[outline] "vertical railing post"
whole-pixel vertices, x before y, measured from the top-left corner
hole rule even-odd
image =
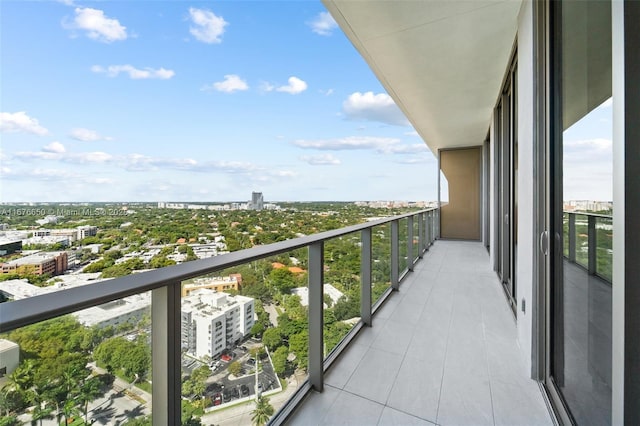
[[[425,250],[424,226],[424,212],[417,214],[418,220],[418,256],[421,260],[423,258],[423,254]]]
[[[397,219],[391,222],[391,286],[393,290],[399,290],[399,244],[398,240],[399,234],[398,230],[399,226]]]
[[[320,393],[323,389],[323,360],[324,356],[323,345],[323,307],[324,243],[325,242],[321,241],[310,244],[308,250],[308,255],[309,281],[308,285],[309,301],[308,309],[309,321],[309,345],[308,349],[309,353],[308,360],[309,382],[314,389]]]
[[[364,324],[368,326],[372,326],[372,228],[367,228],[361,231],[361,315],[361,319]]]
[[[596,227],[596,217],[590,214],[588,217],[588,273],[595,276],[597,264],[597,250]]]
[[[414,216],[409,216],[407,219],[407,271],[413,271],[414,267],[413,243],[414,233]]]
[[[152,340],[151,344],[152,350],[152,381],[153,385],[152,400],[152,423],[160,425],[179,425],[181,421],[181,302],[180,283],[172,283],[167,286],[152,290]]]
[[[573,213],[568,213],[569,218],[568,219],[568,237],[569,241],[568,248],[568,258],[571,263],[576,262],[576,224],[575,226],[576,219],[576,215]]]

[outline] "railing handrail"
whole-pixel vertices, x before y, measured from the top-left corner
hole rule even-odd
[[[434,207],[332,230],[280,242],[254,247],[212,257],[134,274],[105,281],[80,286],[0,304],[0,332],[4,333],[14,329],[67,314],[129,296],[171,285],[178,285],[183,281],[203,275],[304,247],[359,231],[438,209]]]
[[[578,215],[591,216],[611,219],[614,217],[611,215],[609,215],[597,213],[587,212],[573,211],[569,211],[563,210],[563,213]]]

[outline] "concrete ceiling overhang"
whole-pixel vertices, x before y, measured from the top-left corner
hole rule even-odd
[[[490,124],[492,110],[496,103],[514,44],[521,1],[511,0],[504,1],[410,0],[359,1],[355,0],[322,0],[326,7],[419,134],[434,153],[439,149],[482,144],[486,137]]]

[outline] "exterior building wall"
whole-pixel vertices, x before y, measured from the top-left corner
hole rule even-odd
[[[18,367],[19,363],[19,345],[11,341],[3,339],[0,339],[0,381],[6,376],[12,373]]]
[[[240,288],[241,278],[241,274],[235,274],[228,277],[204,278],[198,279],[191,283],[184,284],[182,288],[182,297],[187,296],[194,291],[201,289],[210,289],[222,293],[229,290],[234,290],[238,291]]]
[[[2,243],[0,243],[0,255],[6,255],[15,253],[22,250],[22,242],[23,241],[20,240],[16,241],[9,241]]]
[[[237,341],[249,334],[254,322],[254,299],[242,296],[231,296],[208,289],[199,289],[194,291],[189,295],[183,298],[182,305],[182,334],[181,338],[182,348],[191,354],[199,358],[208,357],[214,358],[220,355],[222,351],[233,346]]]
[[[50,257],[46,257],[42,254],[38,254],[25,258],[15,260],[10,262],[4,263],[0,266],[0,273],[5,274],[15,273],[20,274],[30,274],[41,275],[46,274],[55,275],[59,275],[64,273],[68,267],[68,256],[66,252],[59,252],[57,255],[53,254]]]

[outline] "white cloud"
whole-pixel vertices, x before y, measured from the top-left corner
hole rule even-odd
[[[55,141],[49,144],[44,146],[41,151],[52,153],[60,154],[66,152],[66,150],[63,144],[59,142]]]
[[[209,10],[193,8],[189,9],[190,18],[194,26],[190,26],[190,33],[198,40],[205,43],[214,44],[222,43],[221,37],[225,30],[225,26],[229,25],[221,16],[217,16]]]
[[[298,94],[306,90],[308,86],[306,82],[294,76],[293,76],[288,79],[288,85],[281,86],[275,89],[276,91],[283,92],[291,94]]]
[[[563,187],[564,199],[578,199],[611,200],[613,183],[612,176],[613,171],[612,148],[612,143],[610,139],[598,138],[600,139],[576,140],[569,140],[563,141]]]
[[[342,162],[337,158],[330,154],[319,154],[321,155],[307,156],[301,156],[300,159],[304,161],[310,165],[338,165]]]
[[[435,163],[435,157],[431,155],[428,155],[424,154],[426,155],[417,155],[409,157],[402,158],[394,162],[401,164],[406,164],[410,165],[414,164]]]
[[[61,145],[52,147],[53,143],[42,148],[42,151],[34,152],[19,152],[15,153],[14,157],[23,161],[44,160],[60,161],[62,162],[76,164],[95,164],[106,163],[115,159],[111,154],[100,152],[70,153]],[[54,150],[58,148],[58,152]]]
[[[404,133],[405,136],[419,136],[418,132],[414,130],[413,131],[409,131]]]
[[[294,145],[305,149],[332,150],[340,151],[341,150],[374,150],[380,152],[385,152],[389,150],[389,147],[399,144],[400,140],[396,138],[377,137],[367,136],[351,136],[342,138],[313,140],[297,140],[293,142]]]
[[[86,31],[88,37],[95,40],[106,43],[127,39],[127,34],[126,27],[120,24],[118,20],[105,16],[104,11],[98,9],[77,7],[75,10],[75,16],[73,22],[66,26],[71,29],[76,29]]]
[[[376,121],[392,125],[408,126],[409,122],[389,95],[385,93],[374,94],[372,91],[364,93],[354,92],[343,103],[343,111],[348,118],[354,120]]]
[[[274,171],[271,171],[269,174],[274,177],[281,178],[287,178],[296,177],[297,173],[292,171],[284,170],[278,170]]]
[[[260,90],[263,92],[270,92],[274,90],[275,90],[275,86],[268,82],[261,82],[260,86]]]
[[[62,156],[60,153],[40,151],[34,152],[18,152],[14,154],[14,158],[16,158],[25,161],[29,161],[38,159],[43,160],[58,160],[62,158]]]
[[[95,163],[106,163],[114,160],[114,157],[110,154],[103,152],[99,152],[76,153],[70,154],[63,157],[63,161],[70,163],[80,164]]]
[[[382,150],[384,153],[397,154],[408,154],[425,153],[429,151],[427,147],[424,143],[417,143],[419,144],[403,145],[395,145],[383,147]]]
[[[224,76],[224,81],[214,82],[212,85],[203,87],[203,90],[214,90],[226,93],[232,93],[236,91],[244,91],[249,89],[248,83],[241,78],[237,75],[233,74],[229,74]]]
[[[40,135],[45,135],[49,133],[47,129],[40,125],[37,119],[28,116],[26,112],[22,111],[20,112],[12,113],[4,112],[0,113],[0,131],[10,133],[25,132]]]
[[[314,33],[325,36],[330,36],[332,33],[338,26],[336,22],[329,12],[320,12],[317,17],[313,20],[307,23]]]
[[[108,178],[92,177],[88,177],[82,179],[85,183],[101,185],[110,185],[115,183],[115,180]]]
[[[326,96],[329,96],[333,94],[334,93],[334,89],[330,88],[331,89],[324,90],[320,90],[320,93]]]
[[[563,147],[565,151],[569,153],[578,151],[583,153],[590,152],[611,152],[612,148],[612,140],[608,139],[600,138],[595,139],[581,140],[571,140],[563,141]]]
[[[124,72],[128,74],[131,79],[160,79],[164,80],[172,78],[175,74],[174,70],[169,70],[164,68],[154,69],[146,66],[144,69],[139,69],[127,64],[128,65],[111,65],[106,68],[98,65],[91,66],[91,71],[95,73],[104,73],[111,77],[115,77]]]
[[[75,128],[71,130],[69,136],[73,139],[86,142],[91,142],[103,140],[108,141],[113,139],[107,136],[102,136],[96,131],[83,128]]]
[[[27,179],[48,181],[57,180],[61,180],[74,179],[78,177],[77,174],[68,170],[56,169],[52,169],[34,168],[36,169],[23,170],[18,173],[14,173],[16,179]]]

